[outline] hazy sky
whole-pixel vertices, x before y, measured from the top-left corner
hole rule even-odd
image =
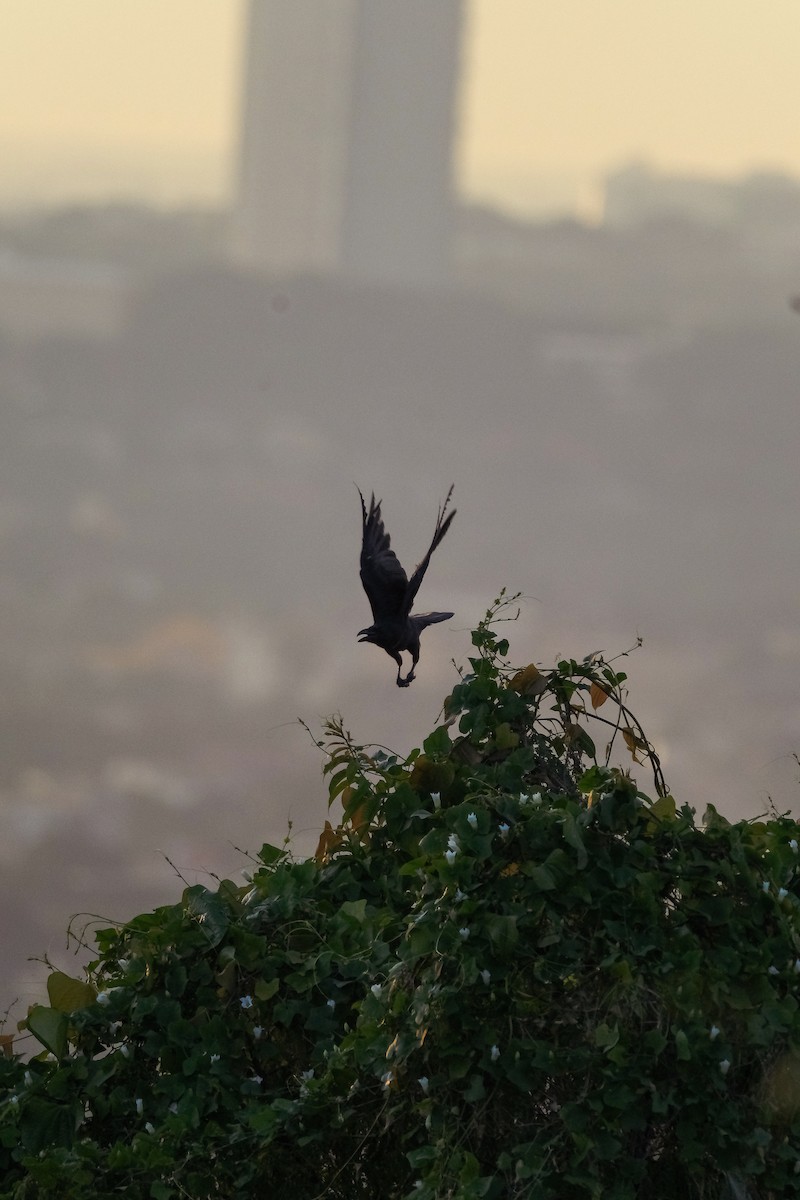
[[[459,172],[464,191],[518,208],[584,196],[605,167],[640,156],[663,168],[728,174],[765,166],[800,174],[800,138],[797,133],[800,2],[795,0],[471,0],[466,41]],[[227,197],[232,176],[245,0],[2,0],[0,51],[0,202],[120,194],[163,202]]]

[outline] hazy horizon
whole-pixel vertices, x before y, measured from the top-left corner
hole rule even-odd
[[[555,6],[529,0],[474,0],[467,4],[456,171],[461,195],[526,217],[567,211],[596,216],[601,175],[633,159],[644,159],[661,173],[736,178],[758,169],[800,175],[800,147],[795,130],[794,47],[800,38],[800,8],[788,0],[773,0],[767,14],[743,0],[709,0],[700,8],[690,0],[660,6],[631,0],[589,8],[574,0]],[[205,8],[199,21],[193,0],[173,0],[167,8],[155,0],[74,0],[66,7],[61,0],[5,0],[6,37],[0,49],[0,205],[5,208],[117,199],[171,206],[229,203],[234,187],[246,0]]]
[[[0,364],[5,460],[0,497],[0,662],[6,682],[0,740],[4,922],[0,1008],[41,996],[41,952],[72,972],[62,933],[71,911],[117,918],[175,897],[175,868],[193,881],[246,868],[245,851],[284,837],[290,819],[295,852],[312,852],[328,810],[313,733],[324,713],[341,712],[359,745],[420,746],[470,652],[470,632],[502,585],[527,598],[510,638],[515,665],[646,643],[630,661],[631,703],[658,750],[675,797],[702,812],[709,799],[730,818],[797,806],[798,689],[797,418],[800,324],[789,300],[800,291],[800,186],[686,186],[686,173],[734,181],[763,168],[800,178],[794,53],[800,38],[800,4],[784,0],[756,9],[742,0],[473,1],[465,39],[456,174],[461,196],[516,213],[599,215],[597,182],[605,171],[638,161],[654,169],[616,180],[604,225],[516,224],[466,210],[435,226],[444,158],[454,103],[452,39],[432,63],[408,13],[434,14],[433,0],[396,0],[414,53],[400,55],[395,24],[348,26],[349,2],[309,53],[314,0],[284,0],[270,15],[289,15],[270,71],[256,54],[254,80],[271,82],[263,128],[283,124],[256,179],[254,236],[237,259],[226,213],[71,211],[37,219],[33,209],[116,200],[167,209],[228,204],[238,143],[244,1],[6,0],[0,59],[0,204],[29,211],[1,223]],[[457,613],[428,634],[414,688],[397,690],[386,654],[355,640],[370,610],[358,577],[360,514],[353,482],[382,496],[393,543],[405,564],[416,561],[450,481],[459,515],[425,582],[423,606]],[[432,280],[426,269],[447,244],[452,264]],[[279,259],[287,245],[316,256]]]

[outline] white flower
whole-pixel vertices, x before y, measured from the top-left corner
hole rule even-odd
[[[392,1071],[386,1071],[381,1077],[381,1081],[383,1085],[387,1087],[391,1085],[394,1077]]]
[[[301,1079],[306,1082],[314,1077],[314,1069],[312,1068],[302,1072],[301,1075]]]
[[[778,968],[771,964],[768,969],[768,973],[774,976],[779,974]]]
[[[251,1077],[251,1081],[258,1085],[260,1085],[263,1081],[263,1077],[258,1074],[253,1074]]]
[[[520,793],[519,800],[522,805],[537,805],[541,803],[542,797],[540,792],[532,794]]]
[[[720,1062],[719,1067],[720,1071],[723,1075],[727,1074],[730,1068],[731,1064],[729,1060],[724,1059]]]
[[[459,888],[457,888],[454,898],[455,902],[459,903],[465,899],[465,893]]]
[[[488,986],[491,979],[491,972],[487,969],[483,969],[480,973],[484,984]]]
[[[135,1108],[138,1115],[142,1115],[143,1111],[143,1102],[142,1098],[135,1098]]]
[[[101,991],[96,998],[96,1002],[102,1006],[108,1005],[110,1001],[110,997],[108,991]]]
[[[144,1127],[146,1132],[149,1134],[153,1134],[155,1131],[154,1125],[150,1122],[146,1122]]]
[[[505,838],[509,834],[510,826],[504,822],[498,825],[498,830],[501,837]]]
[[[783,899],[789,894],[786,888],[780,887],[777,894],[779,901]]]
[[[33,1082],[33,1078],[31,1072],[27,1069],[24,1074],[24,1081],[27,1086],[31,1086]]]
[[[380,983],[376,983],[371,986],[370,990],[374,996],[379,997],[382,991],[382,986]]]
[[[240,1002],[242,1009],[246,1010],[253,1007],[253,999],[251,995],[245,995],[240,998]]]
[[[447,843],[448,847],[451,851],[457,851],[460,847],[459,841],[457,835],[453,833],[449,834]]]
[[[798,840],[793,838],[789,840],[788,844],[794,853],[798,852]]]
[[[795,960],[794,967],[794,972],[800,975],[800,958]]]
[[[177,1102],[174,1102],[169,1105],[169,1109],[168,1111],[174,1115],[177,1115],[178,1111],[178,1106]]]
[[[335,1008],[335,1002],[336,1001],[331,998],[327,1000],[326,1004],[328,1008],[333,1009]]]
[[[478,821],[477,816],[475,812],[470,812],[467,817],[467,821],[473,829],[477,828]]]
[[[441,796],[439,792],[431,793],[431,799],[433,803],[434,808],[438,810],[441,806]]]
[[[766,893],[770,891],[770,885],[769,881],[765,880],[762,884],[762,891]]]
[[[263,1027],[259,1025],[253,1027],[252,1031],[253,1037],[257,1040],[261,1038],[263,1034]]]
[[[709,1034],[710,1040],[714,1040],[719,1036],[720,1030],[714,1023],[710,1029]]]
[[[9,1102],[16,1107],[19,1103],[19,1098],[15,1095],[10,1095]]]
[[[220,1056],[217,1052],[209,1056],[209,1060],[212,1065],[220,1060]]]
[[[122,1045],[120,1048],[120,1053],[124,1058],[129,1059],[131,1054],[130,1047],[127,1045]]]
[[[445,857],[448,864],[452,866],[454,863],[457,855],[457,851],[453,849],[450,849],[445,852]]]
[[[500,1056],[500,1050],[496,1044],[491,1047],[490,1056],[492,1062],[495,1062]]]
[[[463,940],[467,940],[470,935],[470,931],[468,927],[463,927],[459,929],[459,935]]]
[[[418,1079],[419,1085],[424,1093],[427,1093],[429,1089],[429,1080],[427,1076],[423,1076]]]

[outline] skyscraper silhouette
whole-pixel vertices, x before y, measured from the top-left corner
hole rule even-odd
[[[386,282],[421,284],[440,281],[446,276],[451,228],[453,153],[463,0],[250,0],[238,186],[233,229],[234,255],[241,264],[274,272],[321,271]]]

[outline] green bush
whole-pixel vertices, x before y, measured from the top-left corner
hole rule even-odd
[[[324,742],[331,801],[344,805],[342,824],[326,826],[315,858],[295,862],[285,850],[265,845],[248,886],[188,887],[179,902],[96,933],[97,956],[83,982],[54,971],[49,980],[50,1005],[34,1007],[22,1024],[44,1048],[36,1058],[0,1058],[0,1195],[4,1198],[267,1198],[526,1198],[540,1200],[725,1197],[737,1200],[795,1197],[800,1187],[800,954],[798,825],[785,817],[730,824],[709,805],[702,827],[667,794],[657,757],[625,702],[624,675],[599,658],[562,661],[550,672],[508,666],[508,644],[495,633],[504,601],[497,601],[473,635],[474,653],[423,748],[405,758],[354,744],[339,719],[328,723]],[[648,798],[625,771],[609,765],[616,742],[653,771],[655,799]],[[590,734],[607,734],[608,746],[598,753]]]

